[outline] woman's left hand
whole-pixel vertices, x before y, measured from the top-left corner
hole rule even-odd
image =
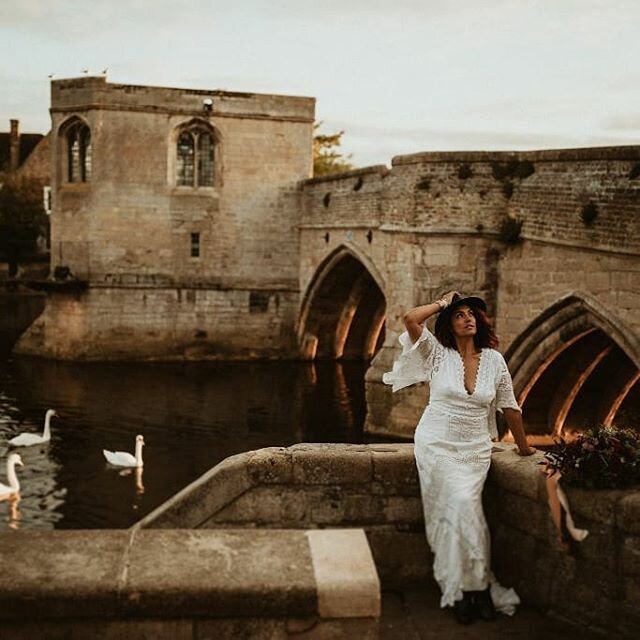
[[[537,450],[533,447],[528,447],[525,449],[518,448],[516,452],[517,452],[517,454],[524,457],[525,456],[529,456],[535,454]]]

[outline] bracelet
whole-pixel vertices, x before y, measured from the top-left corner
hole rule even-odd
[[[435,301],[438,306],[440,307],[440,311],[443,311],[448,305],[447,301],[443,298],[442,298]]]

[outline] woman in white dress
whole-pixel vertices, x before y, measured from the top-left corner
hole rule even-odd
[[[397,390],[418,382],[430,382],[430,400],[415,430],[415,457],[419,474],[427,537],[434,556],[434,576],[442,592],[441,607],[453,606],[456,619],[465,625],[479,618],[490,620],[495,617],[495,610],[512,615],[519,600],[514,590],[501,587],[491,573],[489,532],[482,507],[482,491],[491,461],[491,439],[497,437],[495,410],[501,410],[514,437],[519,455],[528,456],[536,451],[527,444],[520,408],[514,396],[511,377],[503,357],[495,348],[498,342],[486,316],[486,305],[481,298],[450,292],[437,302],[417,307],[406,313],[404,319],[406,330],[399,339],[403,349],[391,372],[384,374],[383,381]],[[438,312],[434,335],[422,323]]]

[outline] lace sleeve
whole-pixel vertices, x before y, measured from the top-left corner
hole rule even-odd
[[[510,408],[521,412],[521,409],[516,400],[513,389],[512,379],[505,361],[502,355],[498,353],[499,357],[496,378],[496,409],[502,412],[503,408]]]
[[[393,365],[392,371],[383,374],[383,382],[392,386],[393,393],[415,383],[429,381],[442,355],[443,347],[432,333],[425,326],[420,337],[413,344],[409,335],[405,330],[399,337],[399,341],[402,347],[402,352]]]

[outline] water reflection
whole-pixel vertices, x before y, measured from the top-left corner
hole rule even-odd
[[[19,495],[11,497],[7,500],[8,512],[7,523],[7,527],[16,530],[19,528],[19,522],[21,515],[18,507],[20,500],[20,496]]]
[[[239,452],[266,446],[285,446],[301,441],[361,442],[365,410],[364,391],[364,363],[205,363],[165,364],[83,364],[17,359],[0,363],[0,460],[7,457],[6,441],[20,432],[42,432],[42,415],[49,407],[59,411],[50,443],[20,449],[25,465],[21,472],[22,497],[18,519],[7,515],[0,518],[0,527],[18,523],[25,528],[72,528],[123,527],[131,524],[221,460]],[[121,474],[106,467],[102,449],[128,451],[137,433],[145,435],[144,468]]]

